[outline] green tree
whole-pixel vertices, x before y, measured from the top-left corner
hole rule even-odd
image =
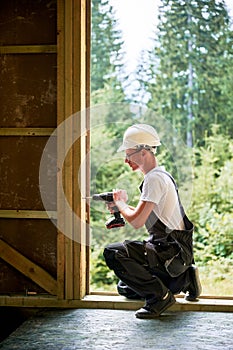
[[[229,76],[233,68],[232,51],[233,36],[230,27],[230,21],[224,1],[204,0],[163,0],[160,9],[158,30],[155,41],[155,47],[150,53],[150,59],[146,67],[143,65],[140,70],[145,69],[144,89],[151,94],[147,105],[169,120],[188,146],[193,146],[194,142],[202,143],[206,130],[210,130],[209,126],[214,123],[221,125],[221,131],[232,135],[233,129],[233,124],[231,116],[233,112],[233,106],[232,102],[233,96],[232,81]]]
[[[132,113],[130,112],[123,86],[123,81],[127,81],[127,77],[124,71],[124,53],[122,48],[123,42],[121,33],[118,29],[116,17],[112,7],[106,0],[92,0],[92,24],[91,47],[91,107],[90,111],[91,127],[91,194],[99,192],[109,191],[117,187],[117,183],[124,187],[123,182],[127,179],[126,173],[130,171],[124,166],[124,162],[116,153],[117,146],[120,142],[119,137],[122,137],[123,130],[129,125]],[[105,228],[105,221],[111,216],[105,207],[105,203],[90,201],[91,215],[91,231],[92,235],[91,240],[91,281],[96,287],[105,286],[116,282],[113,272],[110,272],[103,260],[102,252],[104,246],[114,240],[124,240],[127,236],[125,230],[116,229],[111,232]]]
[[[92,179],[91,184],[92,190],[97,189],[101,191],[107,190],[106,183],[104,179],[108,179],[108,188],[112,189],[110,180],[113,175],[112,169],[106,164],[100,167],[103,161],[109,162],[116,149],[117,138],[122,135],[122,131],[125,127],[124,123],[131,118],[131,113],[128,106],[122,83],[127,77],[124,72],[124,58],[122,34],[118,27],[116,15],[112,7],[107,0],[92,0],[92,25],[91,48],[91,103],[92,107],[90,111],[91,123],[91,141],[92,148],[91,167]],[[102,107],[97,108],[100,104]]]
[[[104,160],[107,161],[111,155],[111,144],[113,124],[117,127],[116,122],[122,119],[118,109],[112,107],[112,103],[122,103],[126,100],[122,85],[124,70],[123,68],[124,54],[122,47],[123,43],[122,36],[117,24],[116,16],[112,7],[107,0],[92,0],[92,16],[91,51],[91,102],[92,108],[90,109],[91,127],[91,190],[97,192],[107,190],[105,181],[102,180],[111,176],[109,167],[100,166]],[[103,107],[98,108],[97,105],[102,105]],[[114,148],[112,146],[112,153]]]
[[[92,104],[117,102],[121,102],[125,100],[125,96],[122,85],[122,81],[124,74],[124,53],[122,47],[123,43],[121,31],[117,27],[117,21],[112,7],[107,0],[92,0],[92,19],[91,42],[91,100]]]
[[[215,125],[212,131],[212,135],[205,138],[205,146],[195,149],[195,161],[196,165],[195,170],[194,187],[192,205],[190,212],[190,216],[195,224],[195,242],[196,256],[198,260],[204,262],[218,259],[219,257],[232,258],[233,230],[233,182],[232,178],[233,164],[233,144],[231,139],[219,133],[219,127]]]

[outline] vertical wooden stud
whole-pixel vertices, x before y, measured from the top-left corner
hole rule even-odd
[[[58,125],[73,116],[72,121],[72,127],[67,127],[67,122],[63,131],[58,136],[58,187],[62,184],[65,196],[72,210],[69,210],[64,204],[64,199],[58,190],[58,221],[63,219],[64,232],[58,232],[58,297],[66,299],[81,299],[86,293],[86,261],[87,257],[86,252],[86,236],[87,232],[86,219],[86,201],[82,198],[86,196],[87,180],[86,161],[87,137],[86,126],[87,89],[86,58],[89,53],[86,49],[86,40],[87,36],[86,29],[87,8],[90,0],[58,0]],[[66,156],[65,153],[69,146],[72,139],[72,146]],[[62,162],[65,155],[65,160],[63,165]]]

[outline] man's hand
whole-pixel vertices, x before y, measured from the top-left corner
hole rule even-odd
[[[115,202],[118,201],[122,201],[126,203],[128,199],[128,196],[126,191],[125,190],[117,189],[113,189],[113,198]]]
[[[119,203],[123,203],[124,206],[128,206],[125,203],[127,202],[128,198],[127,192],[125,190],[117,189],[113,189],[113,196],[114,202],[108,202],[106,203],[107,207],[111,214],[114,214],[116,211],[116,206],[119,207]]]

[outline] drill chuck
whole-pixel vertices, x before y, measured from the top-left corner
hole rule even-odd
[[[103,192],[105,193],[94,194],[92,197],[93,200],[99,200],[107,202],[111,202],[115,201],[113,199],[113,192]]]

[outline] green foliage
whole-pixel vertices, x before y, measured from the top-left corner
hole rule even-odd
[[[124,54],[122,48],[121,34],[118,30],[114,12],[107,0],[92,0],[92,45],[91,68],[91,194],[119,188],[127,189],[130,205],[136,205],[139,198],[138,186],[142,179],[140,173],[133,173],[124,163],[123,156],[116,153],[126,128],[136,122],[143,122],[154,125],[163,141],[158,153],[159,164],[164,165],[177,181],[180,190],[184,191],[184,198],[192,201],[187,213],[195,226],[194,241],[195,259],[201,268],[201,272],[211,288],[205,289],[207,293],[220,294],[221,292],[213,292],[213,282],[220,285],[224,294],[233,294],[224,290],[223,283],[233,274],[229,271],[233,260],[233,144],[232,140],[233,128],[233,79],[228,78],[233,75],[233,34],[226,9],[223,1],[195,0],[161,0],[160,19],[152,51],[143,54],[137,74],[138,85],[140,89],[132,98],[139,104],[145,99],[145,94],[149,94],[148,111],[134,113],[126,100],[123,87],[127,78],[124,74],[123,65]],[[117,279],[112,271],[106,266],[102,253],[107,244],[128,239],[143,239],[148,236],[145,228],[136,231],[127,223],[124,228],[107,230],[104,222],[111,216],[103,202],[91,202],[91,283],[95,289],[115,290]],[[190,187],[193,187],[191,199]],[[193,147],[187,149],[186,144]]]
[[[195,259],[198,264],[202,266],[206,265],[206,270],[202,267],[203,275],[208,273],[208,265],[211,272],[211,267],[217,266],[219,260],[223,258],[222,263],[226,268],[233,259],[233,159],[232,155],[233,145],[232,139],[224,136],[218,132],[218,127],[214,126],[211,136],[205,136],[205,146],[195,149],[194,168],[193,191],[192,203],[189,209],[188,215],[195,225],[194,242]],[[117,281],[112,273],[107,267],[103,259],[102,254],[104,247],[110,243],[127,239],[143,239],[148,236],[144,228],[138,231],[133,230],[128,224],[123,228],[108,231],[105,227],[105,222],[110,215],[104,208],[104,204],[98,203],[97,211],[92,216],[92,248],[93,252],[91,276],[92,276],[92,283],[96,288],[105,289],[108,284],[107,290],[115,287]],[[121,183],[121,188],[125,188],[130,192],[131,187],[136,189],[141,180],[138,173],[129,173],[126,167]],[[108,180],[113,183],[121,177],[121,171],[112,167],[112,178]],[[138,200],[139,194],[138,189],[131,194],[130,200],[130,204],[136,204]],[[223,275],[227,276],[228,273],[225,268]],[[216,274],[216,281],[218,281],[220,274]],[[163,151],[159,156],[163,159]],[[131,183],[124,182],[127,178]],[[222,277],[222,281],[228,277]],[[169,158],[167,158],[168,165],[169,167]]]
[[[233,268],[233,259],[225,258],[220,258],[215,260],[211,260],[207,261],[204,265],[200,266],[199,265],[199,269],[203,290],[202,294],[206,295],[210,295],[217,296],[215,295],[224,296],[232,296],[232,290]]]
[[[195,244],[196,258],[198,261],[205,262],[211,260],[215,260],[220,257],[233,258],[233,180],[232,176],[233,170],[233,159],[232,155],[233,145],[232,140],[218,133],[218,128],[214,126],[212,136],[206,137],[205,146],[200,148],[196,149],[196,160],[193,199],[190,215],[195,224]]]
[[[91,105],[102,103],[121,102],[125,101],[125,96],[122,85],[122,78],[124,74],[123,65],[124,57],[124,53],[122,49],[123,42],[121,32],[117,28],[117,23],[113,9],[106,0],[92,0],[92,20],[91,43],[92,50],[91,51]]]
[[[196,226],[195,241],[196,256],[197,260],[205,263],[210,260],[216,260],[220,257],[229,258],[233,258],[233,236],[232,232],[233,224],[233,213],[222,213],[220,214],[216,212],[216,208],[213,207],[211,208],[206,205],[203,210],[199,212],[199,221]]]
[[[233,130],[232,116],[233,110],[232,100],[233,96],[232,81],[229,77],[233,69],[232,50],[233,37],[228,14],[223,1],[203,1],[163,0],[160,9],[159,25],[157,29],[154,48],[150,53],[150,57],[145,64],[141,64],[138,70],[140,88],[144,88],[151,95],[147,105],[169,121],[178,132],[180,137],[190,146],[197,144],[203,145],[204,136],[210,125],[216,123],[220,125],[220,131],[232,136]]]
[[[105,262],[102,249],[96,249],[92,251],[91,273],[91,285],[94,285],[96,290],[97,289],[103,287],[103,285],[108,285],[112,286],[113,284],[117,284],[118,279],[116,277],[113,271],[108,269]]]

